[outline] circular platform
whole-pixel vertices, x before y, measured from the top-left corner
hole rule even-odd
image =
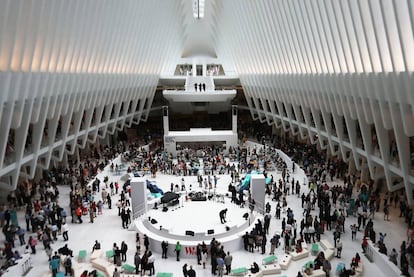
[[[262,216],[255,213],[251,214],[247,208],[241,208],[237,205],[230,203],[230,199],[225,199],[224,203],[212,201],[183,201],[175,207],[169,207],[168,211],[163,212],[162,208],[149,210],[146,214],[135,221],[135,226],[139,233],[145,234],[149,237],[152,250],[161,254],[161,242],[165,240],[168,241],[170,246],[168,250],[172,256],[175,244],[178,240],[183,247],[182,256],[194,256],[197,244],[203,241],[207,243],[214,237],[229,251],[236,251],[242,248],[242,236],[253,228],[258,219],[262,220]],[[228,209],[225,224],[220,223],[219,212],[226,208]],[[246,220],[243,216],[247,213],[249,216]]]

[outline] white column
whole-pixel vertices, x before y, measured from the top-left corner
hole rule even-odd
[[[253,174],[251,175],[250,184],[250,188],[252,199],[255,201],[256,207],[255,206],[256,211],[263,213],[264,212],[265,200],[265,178],[263,174]]]
[[[135,177],[137,178],[132,178],[130,183],[131,185],[131,203],[133,215],[133,218],[136,218],[146,213],[147,211],[147,197],[146,181],[145,179],[140,177]]]
[[[237,105],[233,105],[232,108],[232,132],[235,134],[237,134],[237,120],[238,110]]]
[[[207,65],[208,64],[204,63],[202,65],[202,71],[203,69],[202,76],[205,76],[203,77],[207,76]]]
[[[169,129],[169,121],[168,106],[164,106],[162,107],[163,113],[163,121],[164,135],[168,135]]]

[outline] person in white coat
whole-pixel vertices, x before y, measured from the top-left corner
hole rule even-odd
[[[203,269],[207,268],[205,267],[206,265],[208,255],[206,250],[203,250],[201,254],[201,262],[203,266]]]

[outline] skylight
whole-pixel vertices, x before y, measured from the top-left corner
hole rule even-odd
[[[204,18],[204,12],[205,4],[205,0],[193,0],[193,14],[194,18],[199,19],[200,19]]]

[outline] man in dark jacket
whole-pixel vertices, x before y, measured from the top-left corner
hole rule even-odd
[[[188,275],[188,277],[196,277],[196,273],[190,264],[190,268],[187,273]]]
[[[135,271],[137,271],[134,273],[139,274],[139,267],[141,263],[141,259],[138,252],[136,252],[134,258]]]

